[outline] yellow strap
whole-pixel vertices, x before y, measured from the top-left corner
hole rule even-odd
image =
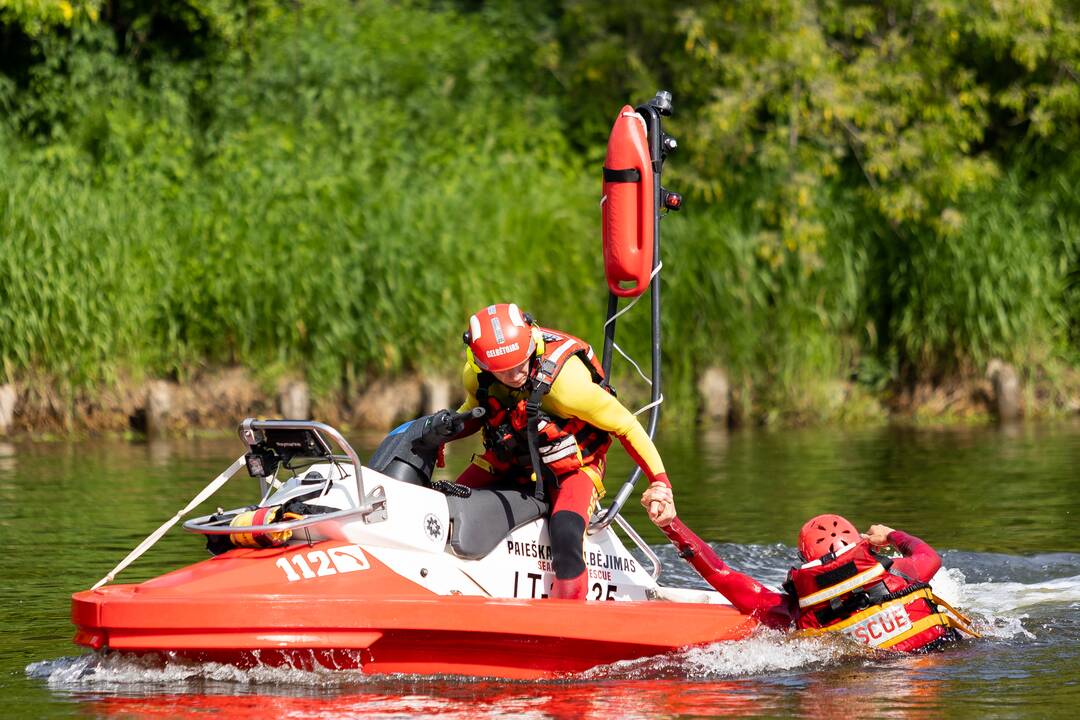
[[[926,630],[935,626],[951,626],[950,620],[949,616],[942,613],[934,613],[913,623],[911,628],[900,634],[883,642],[875,647],[884,649],[888,649]]]
[[[593,483],[596,491],[596,498],[597,500],[605,496],[606,492],[603,482],[603,477],[599,471],[593,466],[583,466],[580,470],[589,476]]]
[[[924,588],[879,605],[875,605],[856,613],[840,622],[823,628],[813,628],[800,631],[800,635],[817,635],[829,632],[843,631],[847,628],[859,623],[863,620],[884,610],[897,605],[905,605],[921,597],[929,600],[933,597],[929,588]]]
[[[471,462],[482,470],[488,473],[492,473],[492,464],[479,455],[474,454]]]
[[[921,598],[944,607],[955,616],[939,612],[930,615],[914,623],[910,629],[899,635],[884,642],[876,647],[889,648],[935,625],[943,625],[957,629],[975,638],[982,636],[972,628],[970,619],[934,594],[930,588],[923,588],[891,601],[865,609],[836,624],[823,628],[813,628],[801,630],[798,634],[802,636],[813,636],[831,632],[841,632],[867,618],[895,605],[904,605]]]
[[[957,610],[947,602],[943,600],[931,592],[930,597],[931,601],[943,607],[955,617],[949,617],[950,622],[950,626],[962,631],[975,638],[980,638],[981,634],[976,631],[972,628],[972,622],[968,617]]]
[[[806,608],[826,601],[862,586],[879,576],[885,574],[886,569],[879,563],[874,566],[848,579],[805,597],[799,597],[799,608]]]

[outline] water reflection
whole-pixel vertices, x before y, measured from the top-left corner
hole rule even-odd
[[[756,717],[772,715],[805,718],[840,717],[873,717],[917,720],[940,716],[938,683],[920,676],[917,665],[937,662],[923,657],[910,668],[897,668],[887,673],[855,669],[844,674],[771,684],[745,680],[684,682],[668,681],[627,681],[599,684],[504,685],[480,683],[426,683],[420,686],[383,681],[370,690],[334,692],[328,696],[290,696],[224,693],[166,693],[136,697],[99,697],[86,704],[86,710],[96,716],[154,718],[214,714],[232,718],[265,717],[270,707],[275,717],[288,718],[350,717],[362,718],[439,717],[447,720],[509,717],[555,720],[598,720],[673,717]]]
[[[156,468],[168,468],[172,460],[172,443],[169,439],[158,437],[154,437],[147,440],[146,444],[147,456],[151,465]]]
[[[12,477],[17,467],[15,445],[5,442],[0,442],[0,479],[7,475]]]
[[[825,511],[843,514],[862,527],[877,522],[909,530],[937,547],[1010,553],[1080,549],[1080,539],[1073,529],[1080,502],[1080,424],[1045,426],[1029,424],[1006,428],[875,428],[846,431],[801,430],[736,432],[719,436],[720,447],[713,447],[714,436],[668,436],[661,449],[674,484],[681,517],[703,537],[743,544],[793,543],[795,533],[806,519]],[[612,462],[612,477],[621,477],[626,464],[620,457]],[[645,531],[654,543],[663,540],[645,524]],[[635,521],[643,518],[639,510],[628,509]]]
[[[929,679],[925,672],[936,667],[945,667],[952,661],[946,653],[895,660],[883,667],[875,666],[857,668],[841,674],[810,676],[799,695],[800,700],[796,714],[801,717],[869,717],[919,720],[940,715],[939,696],[943,688],[941,681]]]
[[[290,718],[338,717],[389,718],[412,717],[436,717],[448,719],[499,718],[508,717],[559,720],[609,720],[613,717],[632,719],[695,715],[739,717],[758,714],[768,709],[748,686],[737,682],[699,683],[689,687],[666,682],[632,682],[600,686],[565,684],[557,685],[503,686],[474,683],[465,685],[442,684],[429,689],[387,686],[375,692],[345,692],[328,697],[264,697],[249,695],[163,695],[133,698],[112,697],[99,699],[87,707],[94,715],[151,718],[212,713],[234,718],[265,717],[270,706],[275,717]]]

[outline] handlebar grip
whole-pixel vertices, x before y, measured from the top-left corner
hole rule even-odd
[[[463,413],[458,413],[454,415],[453,420],[455,424],[464,422],[482,417],[487,413],[484,407],[476,407]]]
[[[463,413],[456,413],[449,410],[442,410],[431,417],[425,431],[446,438],[453,436],[460,432],[466,422],[483,416],[486,412],[484,408],[478,407]]]

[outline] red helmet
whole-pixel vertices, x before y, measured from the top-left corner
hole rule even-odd
[[[853,545],[860,541],[860,535],[852,523],[842,516],[831,514],[824,514],[815,517],[806,522],[799,533],[798,544],[799,552],[805,562],[811,562],[828,553],[837,551],[848,545]]]
[[[469,322],[469,330],[465,332],[463,339],[467,345],[474,361],[481,370],[499,372],[514,368],[533,356],[536,348],[532,332],[532,318],[526,313],[522,313],[516,304],[493,304],[471,316]]]

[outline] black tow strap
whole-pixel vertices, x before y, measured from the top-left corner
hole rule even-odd
[[[872,586],[855,590],[846,599],[838,598],[832,599],[827,606],[814,613],[820,625],[825,626],[839,620],[845,619],[856,613],[873,605],[878,605],[895,598],[889,593],[886,584],[882,581]],[[900,596],[907,593],[911,591],[906,588]]]
[[[624,183],[636,183],[641,181],[641,172],[635,168],[623,169],[612,169],[605,167],[603,169],[603,178],[604,182]]]
[[[527,438],[529,446],[530,457],[536,485],[533,497],[540,501],[545,501],[545,490],[546,476],[550,474],[552,481],[557,480],[541,461],[538,448],[540,407],[544,396],[550,391],[560,366],[549,359],[542,359],[533,374],[533,390],[526,404],[527,430]]]
[[[527,435],[530,457],[535,480],[534,497],[542,503],[545,499],[545,468],[540,458],[538,445],[539,423],[539,412],[542,399],[551,386],[545,383],[539,383],[526,403]]]

